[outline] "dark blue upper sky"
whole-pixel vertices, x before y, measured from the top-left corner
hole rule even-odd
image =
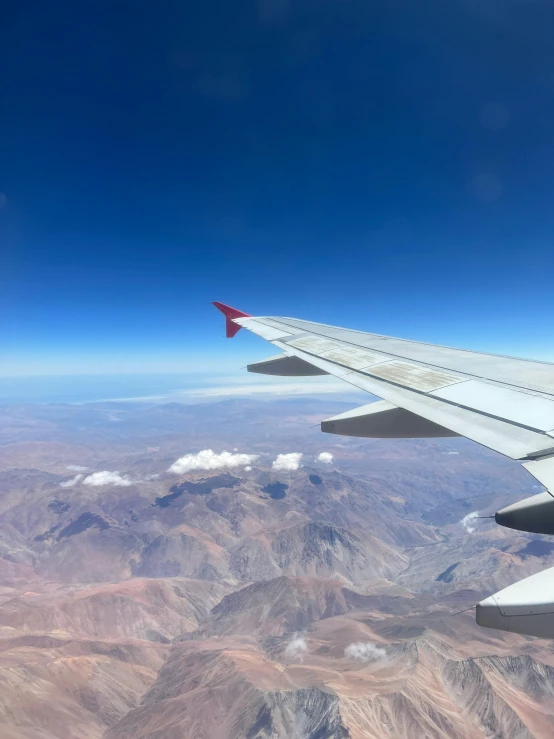
[[[26,2],[5,11],[0,28],[0,194],[1,297],[4,374],[167,368],[197,366],[228,351],[246,354],[243,333],[228,347],[221,341],[222,325],[208,302],[216,298],[252,313],[288,315],[445,343],[550,356],[554,214],[554,5],[548,0],[378,0],[287,0],[176,2]]]

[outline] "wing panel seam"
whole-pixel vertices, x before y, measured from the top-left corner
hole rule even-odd
[[[545,390],[536,390],[532,388],[527,388],[508,382],[493,380],[483,375],[477,374],[472,374],[459,370],[454,370],[439,364],[430,364],[417,360],[409,359],[403,355],[363,346],[340,339],[334,339],[314,331],[307,333],[330,340],[339,342],[347,346],[351,346],[360,349],[369,349],[376,352],[390,357],[390,362],[394,359],[404,361],[419,366],[434,368],[447,372],[456,372],[466,378],[478,379],[499,387],[513,388],[525,394],[537,397],[545,396],[554,397],[554,392],[549,392]],[[484,356],[495,357],[525,362],[530,361],[521,358],[504,355],[496,355],[464,349],[449,347],[414,341],[413,343],[431,347],[438,347],[444,349],[450,349],[454,351],[461,351],[471,354],[480,354]],[[554,367],[554,363],[538,362],[532,362],[535,364]],[[336,330],[351,331],[348,329],[342,329],[339,327],[327,326]],[[389,337],[373,334],[380,338],[392,338]],[[360,331],[359,334],[368,336],[368,334]],[[399,341],[405,341],[401,339],[396,339]],[[326,326],[325,324],[317,324],[319,325]],[[292,327],[285,324],[288,328]]]
[[[545,432],[539,429],[477,409],[443,398],[438,397],[417,389],[407,387],[391,380],[373,376],[368,372],[364,372],[361,370],[354,370],[344,365],[320,357],[303,350],[292,347],[295,352],[299,352],[345,369],[351,370],[345,374],[338,376],[348,382],[347,378],[351,375],[356,375],[361,374],[370,377],[376,381],[393,386],[406,391],[411,392],[429,399],[468,411],[475,414],[495,420],[533,432],[542,436],[548,436]],[[450,383],[450,386],[468,381],[464,378],[462,378],[457,382]],[[351,382],[349,384],[356,384]]]

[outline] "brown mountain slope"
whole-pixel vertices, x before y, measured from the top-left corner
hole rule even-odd
[[[284,737],[300,736],[311,739],[344,739],[349,736],[339,714],[337,697],[318,688],[297,689],[280,665],[272,663],[253,644],[216,641],[205,643],[187,643],[174,648],[171,657],[161,671],[157,683],[145,696],[141,707],[131,712],[106,735],[106,739],[115,739],[163,736],[169,739],[225,739],[229,737],[256,739],[273,736]]]
[[[470,511],[488,513],[534,492],[535,481],[517,465],[462,440],[370,440],[323,437],[312,425],[346,406],[306,399],[273,403],[244,400],[195,406],[122,403],[10,408],[0,418],[0,734],[13,739],[99,739],[107,730],[110,737],[253,739],[421,739],[549,739],[554,735],[552,694],[554,657],[550,643],[477,628],[473,613],[451,616],[512,581],[553,563],[554,550],[544,538],[521,535],[478,519],[471,534],[459,521]],[[251,468],[198,470],[176,475],[167,471],[178,457],[211,448],[216,452],[234,449],[260,455]],[[118,470],[131,484],[86,485],[75,475]],[[303,467],[279,472],[271,466],[277,453],[301,451]],[[316,461],[323,448],[335,454],[333,465]]]
[[[367,608],[394,608],[401,614],[408,606],[410,596],[409,592],[390,588],[392,595],[378,593],[366,595],[347,588],[340,580],[316,578],[299,578],[287,576],[250,585],[225,596],[218,605],[213,608],[209,618],[202,624],[197,634],[202,636],[223,635],[280,635],[303,630],[319,620],[346,613],[352,609]]]
[[[395,547],[388,545],[364,531],[348,529],[321,522],[310,522],[244,540],[231,556],[231,572],[241,580],[262,580],[280,573],[297,576],[340,577],[355,584],[383,577],[393,577],[408,566],[408,559]]]
[[[525,641],[519,638],[493,646],[478,638],[476,647],[487,648],[490,654],[471,658],[455,648],[449,635],[443,632],[449,617],[444,611],[432,629],[415,638],[393,642],[379,640],[361,613],[322,620],[302,637],[303,651],[289,649],[299,636],[271,637],[259,642],[251,637],[237,636],[186,642],[176,645],[154,684],[144,697],[141,706],[133,710],[108,732],[107,739],[174,737],[189,739],[270,739],[274,737],[374,739],[470,739],[550,737],[554,727],[551,695],[554,673],[552,652],[531,647],[529,655],[508,656],[511,651],[525,649]],[[454,629],[471,643],[475,626],[465,617],[456,618]],[[351,655],[346,649],[358,646]]]
[[[167,642],[184,632],[193,630],[205,619],[212,607],[219,602],[228,589],[218,584],[178,578],[157,580],[136,578],[119,583],[90,586],[77,591],[60,588],[52,592],[28,592],[12,598],[0,608],[0,625],[21,632],[65,634],[85,638],[119,639],[136,638],[151,641]]]
[[[51,739],[101,739],[105,731],[138,704],[141,696],[156,679],[157,673],[164,660],[167,648],[160,645],[128,642],[82,641],[63,638],[29,636],[7,640],[0,638],[1,659],[0,664],[0,736]]]

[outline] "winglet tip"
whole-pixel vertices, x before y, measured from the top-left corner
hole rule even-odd
[[[213,301],[212,304],[221,312],[226,316],[229,316],[230,318],[247,317],[251,315],[232,307],[222,303],[218,301]]]
[[[233,319],[249,317],[251,315],[231,307],[218,301],[213,301],[213,305],[222,313],[224,314],[226,321],[226,337],[230,338],[234,337],[241,327],[241,326],[233,322]]]

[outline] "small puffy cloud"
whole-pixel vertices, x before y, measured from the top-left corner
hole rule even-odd
[[[465,529],[469,534],[474,533],[476,529],[475,530],[474,521],[478,518],[479,512],[477,511],[473,511],[462,518],[460,522]]]
[[[248,465],[243,469],[247,472],[248,472],[252,470],[252,467]]]
[[[239,467],[247,466],[258,458],[258,455],[224,452],[217,454],[210,449],[200,451],[196,454],[187,454],[177,460],[170,467],[168,471],[175,474],[183,474],[193,470],[202,470],[231,469]]]
[[[83,479],[84,475],[82,474],[78,474],[74,477],[59,484],[63,488],[67,488],[72,487],[78,483]]]
[[[295,453],[279,454],[272,464],[272,469],[279,471],[293,471],[299,468],[303,454],[297,452]]]
[[[308,652],[308,646],[305,638],[296,636],[287,644],[285,651],[286,656],[292,659],[297,659],[302,661]]]
[[[358,642],[350,644],[346,647],[344,653],[346,658],[361,662],[370,662],[386,658],[387,655],[386,650],[378,646],[371,642]]]
[[[317,456],[316,461],[326,464],[332,464],[333,460],[333,454],[329,452],[322,452]]]
[[[120,486],[130,486],[132,483],[130,479],[122,476],[116,471],[113,472],[109,471],[99,471],[101,472],[96,472],[86,477],[83,481],[83,485],[94,486],[103,486],[107,485]]]
[[[77,465],[67,465],[66,468],[67,469],[71,471],[80,472],[84,472],[88,471],[89,467],[85,466]]]

